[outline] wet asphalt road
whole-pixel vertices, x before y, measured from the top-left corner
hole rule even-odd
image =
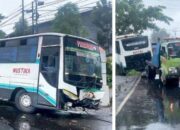
[[[142,79],[136,89],[123,108],[121,112],[117,115],[116,120],[116,126],[117,130],[180,130],[180,88],[178,87],[173,86],[163,87],[159,82],[159,81],[150,82],[146,81],[148,80]]]
[[[112,122],[111,120],[112,116],[110,112],[109,108],[104,108],[104,110],[98,111],[97,114],[94,112],[89,115],[85,114],[70,114],[62,112],[61,113],[52,111],[42,111],[35,114],[26,114],[22,113],[15,109],[12,105],[1,103],[0,108],[0,130],[111,130],[112,128]]]

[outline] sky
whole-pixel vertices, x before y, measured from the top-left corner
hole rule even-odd
[[[171,35],[171,36],[175,36],[175,32],[176,34],[176,36],[180,36],[180,0],[143,0],[144,3],[146,7],[150,5],[154,6],[161,5],[165,6],[167,8],[162,12],[173,19],[173,22],[170,23],[170,25],[165,24],[161,22],[156,22],[159,27],[161,28],[165,28]],[[8,16],[11,14],[15,15],[15,13],[14,12],[21,7],[21,4],[22,0],[0,0],[0,13],[4,15],[4,16]],[[3,22],[7,20],[8,19],[6,19],[0,23],[0,29],[4,30],[7,33],[9,33],[13,31],[13,23],[17,21],[21,15],[20,15],[5,24],[1,25]],[[50,2],[57,1],[68,1],[82,3],[78,6],[85,8],[88,3],[92,3],[99,0],[44,0],[45,4]],[[51,19],[54,17],[55,11],[47,12],[43,11],[39,11],[39,12],[43,17],[39,20],[41,21]],[[44,8],[42,9],[45,10],[55,10],[61,5],[63,5],[63,2],[58,3],[60,4],[55,4],[55,5]],[[144,33],[150,36],[152,32],[152,30],[148,30]],[[29,18],[28,21],[31,22],[30,20],[31,14],[25,14],[26,18]],[[23,0],[25,1],[25,5],[33,1],[34,0]],[[29,8],[30,10],[30,4],[26,9]],[[91,6],[93,5],[89,5],[87,6]],[[84,5],[86,6],[83,6]]]
[[[18,16],[16,16],[16,10],[21,8],[21,6],[22,0],[0,0],[0,14],[4,15],[2,16],[7,16],[11,15],[11,17],[14,17],[13,19],[7,22],[6,22],[10,17],[7,17],[9,18],[3,20],[0,24],[0,30],[2,30],[6,32],[8,34],[12,32],[13,30],[14,23],[18,21],[21,16],[22,16],[20,12]],[[78,4],[78,5],[81,10],[79,11],[82,11],[90,8],[87,7],[91,7],[95,5],[95,3],[99,0],[38,0],[40,1],[44,1],[46,5],[47,4],[50,2],[60,2],[55,4],[54,4],[51,6],[45,7],[41,9],[39,9],[39,14],[41,15],[41,19],[40,17],[39,22],[41,22],[49,20],[54,18],[54,14],[55,14],[58,7],[61,6],[67,2],[79,3]],[[30,4],[24,9],[31,9],[31,2],[35,0],[24,0],[25,5]],[[31,18],[32,14],[30,13],[25,13],[25,18],[28,19],[28,22],[31,23]],[[17,13],[18,15],[18,12]]]
[[[152,5],[150,6],[154,6],[161,5],[166,7],[166,9],[162,12],[166,15],[172,18],[174,20],[169,24],[171,25],[168,25],[164,23],[160,22],[156,22],[159,27],[161,28],[165,28],[167,31],[171,36],[171,37],[175,37],[175,33],[177,37],[179,36],[180,38],[180,0],[143,0],[144,3],[146,7]],[[144,32],[146,33],[144,34],[146,34],[150,35],[152,32],[152,30],[148,30]]]

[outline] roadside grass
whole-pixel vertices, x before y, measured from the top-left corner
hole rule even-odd
[[[167,60],[166,59],[165,65],[167,68],[172,67],[179,67],[180,65],[180,58],[175,58]]]
[[[135,76],[140,75],[140,72],[137,71],[133,69],[134,70],[130,70],[127,72],[127,76]]]

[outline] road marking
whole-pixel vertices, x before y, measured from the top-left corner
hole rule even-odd
[[[119,114],[123,107],[130,97],[135,90],[139,83],[141,79],[141,76],[140,76],[137,81],[136,81],[134,86],[128,94],[124,99],[120,105],[119,106],[117,110],[116,111],[116,116]]]

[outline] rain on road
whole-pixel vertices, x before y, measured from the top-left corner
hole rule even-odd
[[[111,120],[112,116],[110,112],[111,110],[108,108],[103,109],[105,110],[100,110],[97,115],[95,114],[70,114],[66,112],[61,112],[49,111],[45,110],[37,113],[35,114],[25,114],[20,112],[14,108],[11,104],[7,104],[3,102],[0,106],[0,130],[111,130],[112,128],[112,122]],[[101,114],[101,115],[98,114],[102,113]]]
[[[144,79],[142,79],[134,92],[123,108],[121,112],[117,115],[116,120],[116,126],[117,130],[179,130],[180,126],[180,88],[178,87],[172,86],[164,87],[157,81],[151,82]]]

